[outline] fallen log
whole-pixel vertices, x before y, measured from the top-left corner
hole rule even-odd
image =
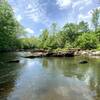
[[[7,63],[19,63],[21,61],[19,60],[9,60],[11,61],[7,61]]]

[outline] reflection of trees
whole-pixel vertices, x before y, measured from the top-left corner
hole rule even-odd
[[[90,87],[94,90],[96,90],[97,97],[96,95],[97,99],[95,100],[100,100],[100,62],[96,63],[98,62],[96,62],[92,65],[93,67],[93,71],[94,75],[93,76],[93,81],[91,78]],[[94,65],[95,66],[93,66],[93,65]]]
[[[13,64],[5,63],[1,63],[0,66],[0,100],[6,100],[6,98],[12,90],[14,88],[16,79],[18,77],[18,73],[21,68],[21,66],[24,66],[20,64]],[[6,62],[7,60],[14,59],[19,56],[16,55],[18,54],[16,53],[3,53],[1,54],[0,52],[0,62]]]
[[[89,84],[89,86],[91,90],[96,92],[96,94],[99,98],[99,99],[96,100],[99,100],[100,99],[100,86],[99,87],[100,83],[100,69],[99,64],[100,66],[99,62],[98,62],[95,60],[91,61],[93,60],[85,58],[86,59],[90,62],[87,64],[83,64],[83,65],[78,63],[82,58],[74,57],[76,58],[49,58],[44,60],[48,60],[46,61],[45,62],[49,61],[48,62],[48,67],[49,65],[48,69],[52,69],[53,71],[53,72],[57,73],[59,72],[64,74],[64,76],[69,77],[74,77],[79,78],[77,79],[84,81],[88,86]],[[54,71],[55,70],[57,71]]]
[[[6,100],[7,95],[11,92],[13,87],[14,87],[14,82],[13,81],[10,81],[6,82],[2,84],[0,84],[0,100]]]
[[[48,66],[48,60],[47,59],[43,59],[43,63],[42,61],[43,67],[47,68]]]

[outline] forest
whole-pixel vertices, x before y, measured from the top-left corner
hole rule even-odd
[[[99,8],[93,9],[91,13],[92,15],[91,21],[91,25],[90,26],[88,22],[82,21],[78,23],[67,23],[62,26],[64,27],[60,27],[58,24],[54,22],[49,28],[43,29],[43,30],[40,35],[36,37],[34,36],[30,38],[26,37],[20,37],[26,33],[24,28],[16,19],[13,10],[10,5],[9,5],[7,1],[6,2],[5,0],[0,3],[0,51],[18,50],[23,49],[45,49],[49,50],[60,49],[79,48],[84,49],[95,49],[100,50],[100,10]]]

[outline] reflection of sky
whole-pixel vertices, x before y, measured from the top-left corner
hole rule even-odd
[[[76,23],[82,20],[89,22],[90,25],[91,15],[91,13],[90,13],[92,9],[100,7],[100,3],[98,3],[98,0],[8,0],[12,7],[15,13],[17,19],[26,29],[26,30],[29,34],[30,35],[38,35],[41,31],[43,29],[49,26],[52,22],[56,22],[60,25],[61,25],[67,22],[74,22]]]
[[[90,80],[93,76],[93,71],[90,67],[85,74],[84,77],[84,81],[87,85],[91,84],[89,82]]]
[[[50,70],[45,70],[45,66],[44,68],[42,65],[41,59],[26,59],[21,62],[22,63],[26,63],[20,71],[19,76],[16,81],[15,87],[10,95],[9,94],[8,100],[55,100],[53,99],[60,100],[66,100],[66,99],[70,100],[74,100],[78,98],[80,100],[92,100],[92,98],[90,94],[91,92],[84,82],[81,81],[77,79],[69,77],[65,77],[60,74],[59,71],[53,71],[57,69],[51,70],[53,68],[53,64],[47,67],[52,67]]]

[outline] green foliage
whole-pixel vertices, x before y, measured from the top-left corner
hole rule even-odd
[[[84,49],[96,49],[99,42],[97,41],[100,41],[100,29],[98,26],[98,31],[96,32],[92,32],[94,31],[90,30],[87,22],[82,21],[80,22],[78,23],[80,24],[70,23],[65,24],[63,28],[59,31],[54,31],[55,29],[56,29],[57,24],[55,25],[54,23],[51,27],[51,28],[53,31],[52,31],[48,31],[48,29],[44,30],[39,39],[40,39],[41,43],[40,41],[41,45],[39,45],[39,48],[50,49],[52,49],[53,51],[53,49],[58,51],[64,49],[62,48],[67,48],[67,49],[71,48],[75,48],[78,47]]]
[[[92,22],[94,26],[95,30],[96,31],[98,27],[99,23],[100,13],[100,9],[94,9],[92,15]]]
[[[19,48],[24,49],[33,49],[38,47],[38,39],[34,37],[30,38],[21,38],[19,39],[20,43]]]
[[[73,47],[68,41],[66,41],[64,47],[65,48],[73,48],[74,44],[73,43]]]
[[[98,44],[96,50],[100,50],[100,44]]]
[[[78,46],[83,49],[93,49],[97,48],[97,45],[98,41],[95,34],[93,33],[85,33],[80,36],[78,38],[76,42],[76,46]]]
[[[65,52],[69,49],[67,48],[58,48],[53,50],[55,52]]]
[[[39,46],[41,48],[46,48],[46,42],[48,38],[49,34],[48,30],[46,29],[44,30],[43,31],[39,38],[40,39]]]
[[[78,28],[77,24],[71,23],[67,24],[66,23],[64,27],[63,28],[63,32],[65,33],[67,41],[71,42],[70,43],[74,42],[78,35]]]
[[[89,32],[89,30],[88,23],[83,21],[81,21],[80,23],[79,21],[78,30],[79,33]]]
[[[18,42],[17,35],[21,32],[22,28],[15,18],[13,12],[12,8],[10,6],[7,1],[5,1],[5,0],[1,2],[0,7],[0,50],[4,50],[9,49],[7,50],[14,49],[15,49],[17,44],[18,44]]]
[[[51,27],[50,28],[50,34],[55,35],[58,29],[57,30],[58,26],[57,28],[57,23],[52,23]]]
[[[97,38],[99,41],[100,43],[100,27],[98,28],[97,29],[95,33],[97,37]]]
[[[22,33],[24,32],[23,28],[18,22],[15,18],[14,15],[13,11],[11,7],[6,0],[5,0],[1,2],[0,7],[0,50],[9,50],[18,48],[23,49],[32,49],[36,48],[43,49],[48,49],[58,51],[65,51],[70,48],[74,48],[79,47],[83,49],[99,49],[100,47],[99,45],[100,41],[100,29],[99,22],[100,14],[100,10],[98,9],[93,10],[92,17],[92,22],[95,28],[95,32],[92,31],[94,30],[89,29],[88,23],[83,21],[79,22],[78,24],[72,23],[66,23],[63,27],[62,29],[58,28],[56,23],[53,23],[49,29],[44,29],[39,37],[23,38],[18,38],[21,34]]]

